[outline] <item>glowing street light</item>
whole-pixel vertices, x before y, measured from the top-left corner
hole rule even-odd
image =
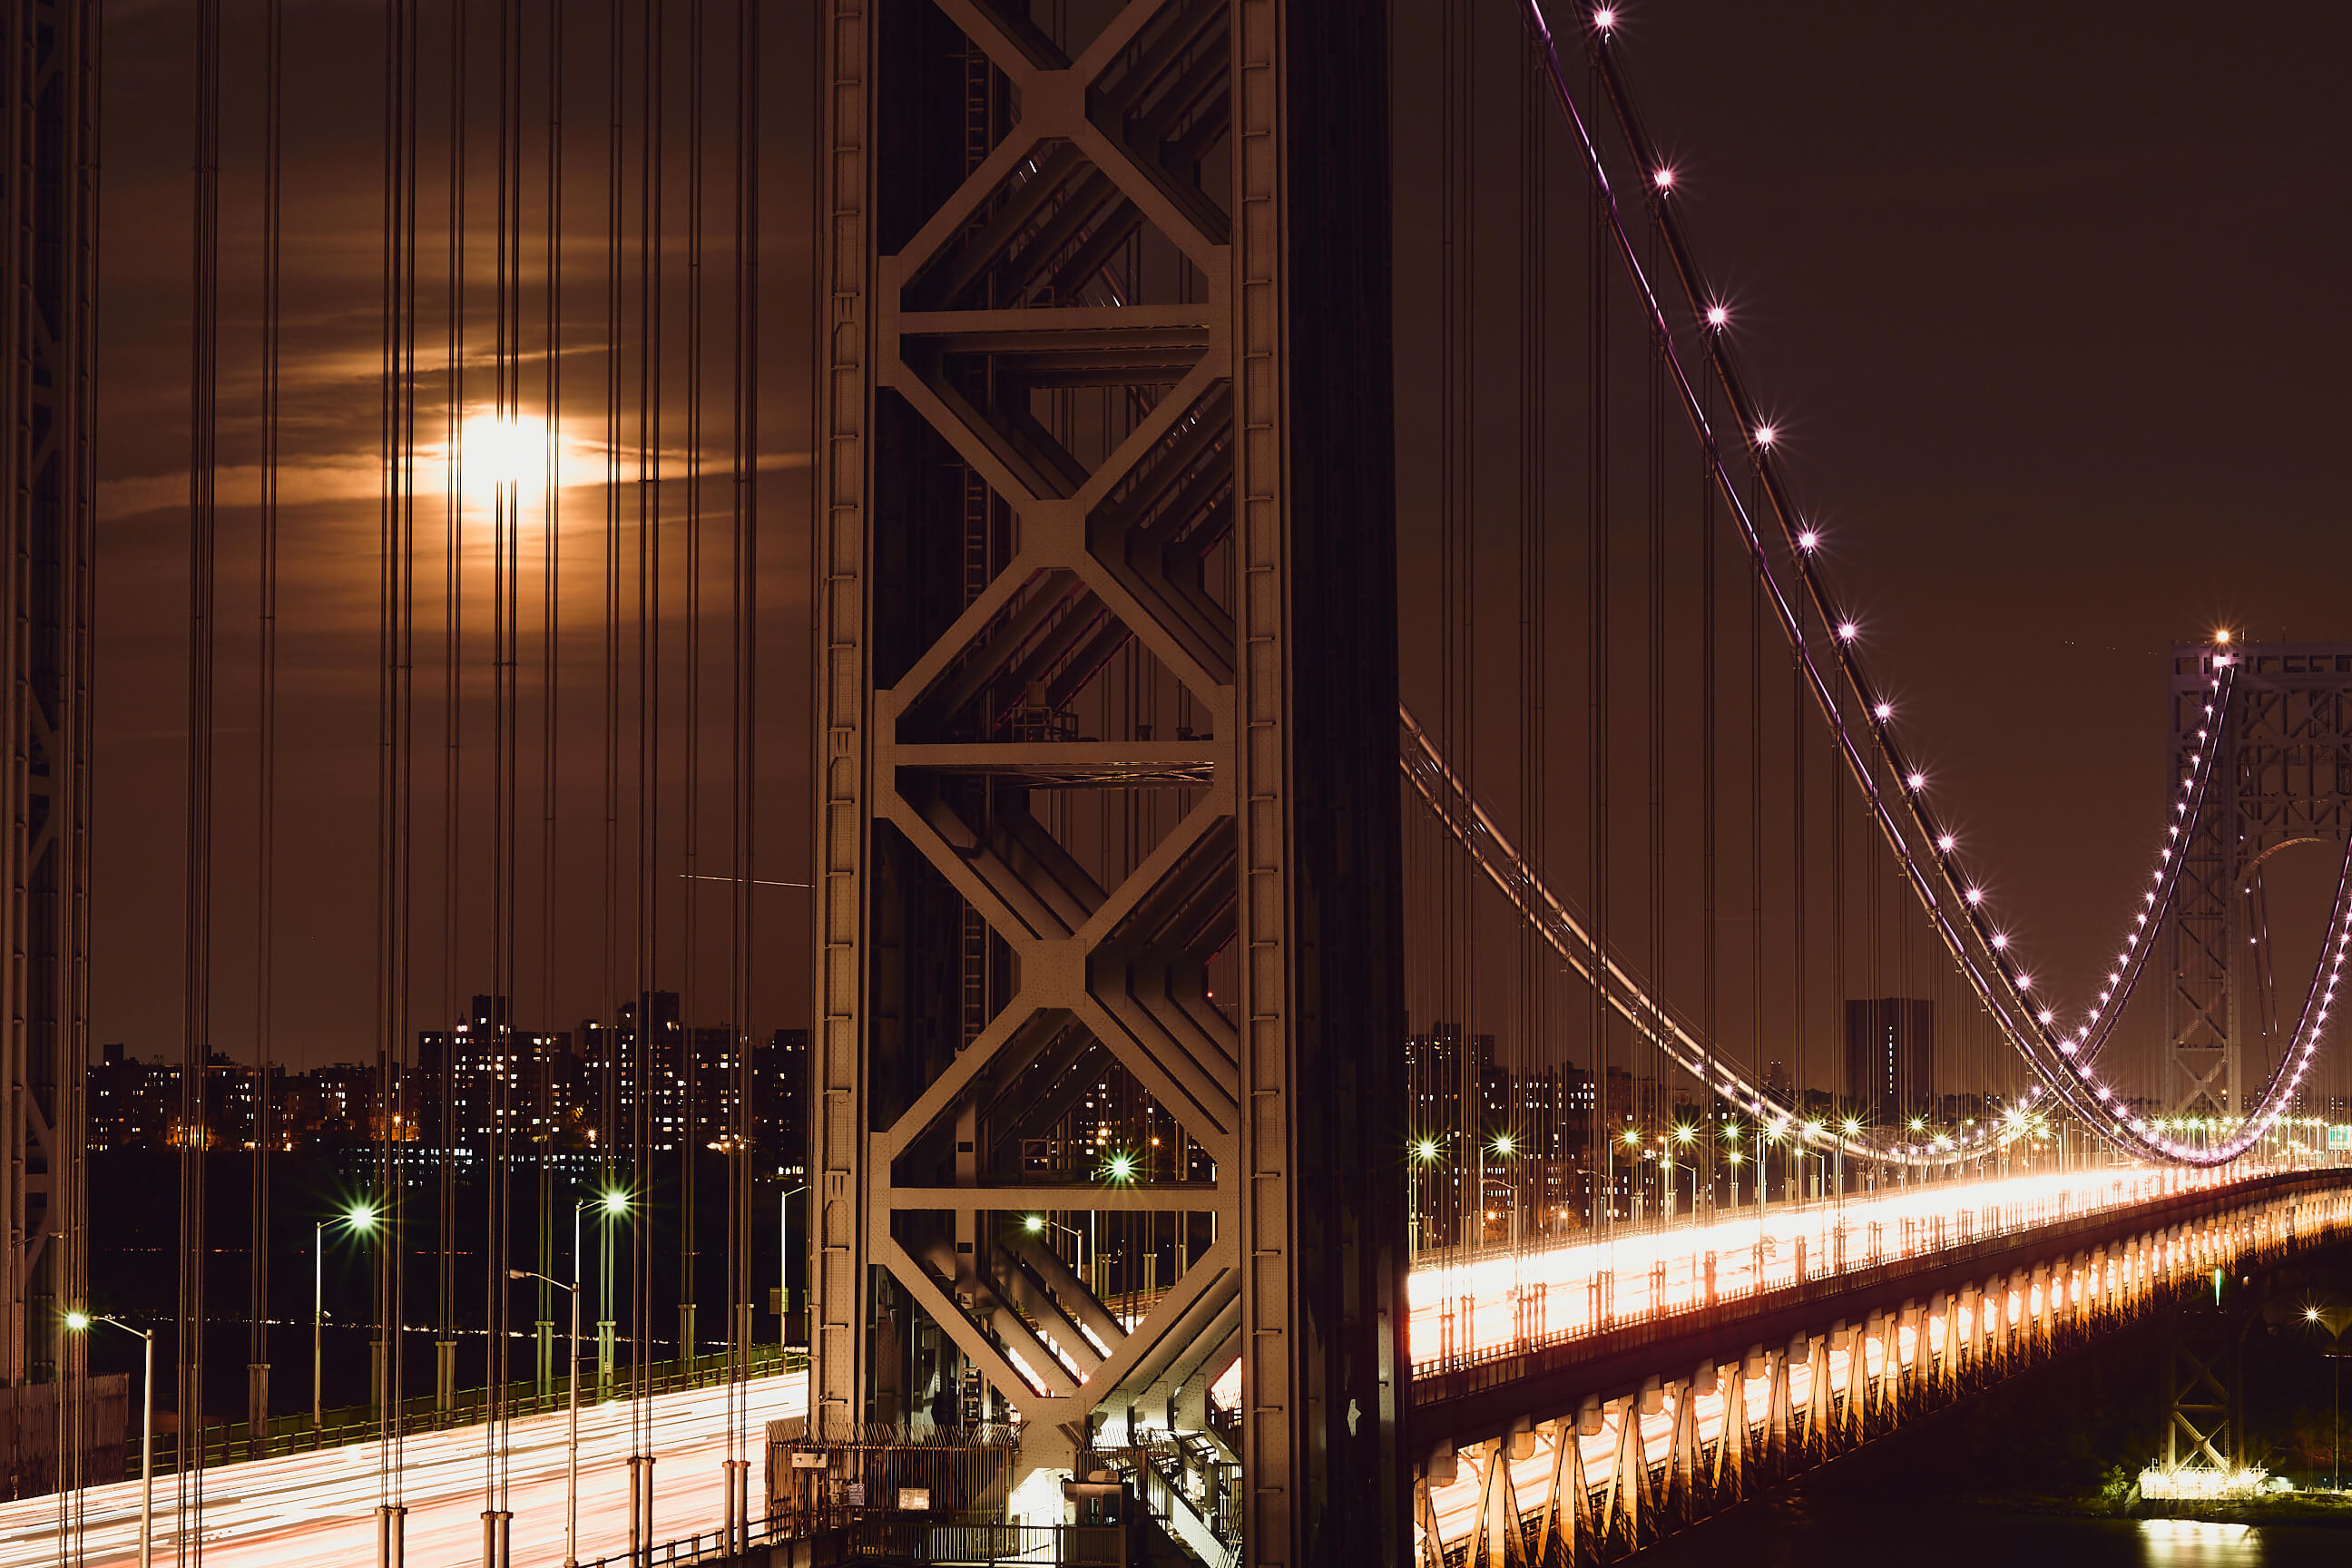
[[[337,1217],[314,1224],[313,1431],[322,1428],[323,1308],[323,1234],[330,1226],[341,1224],[357,1235],[372,1234],[376,1225],[376,1211],[371,1204],[356,1203]]]
[[[611,1292],[613,1272],[610,1224],[628,1214],[632,1201],[626,1188],[610,1188],[600,1194],[574,1201],[574,1279],[583,1279],[581,1215],[593,1208],[605,1219],[604,1262],[600,1268],[600,1315],[598,1320],[599,1389],[608,1393],[614,1354],[614,1330],[617,1322],[613,1314]]]

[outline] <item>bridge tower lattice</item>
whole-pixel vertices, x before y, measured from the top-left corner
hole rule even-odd
[[[1059,1518],[1055,1479],[1151,1426],[1233,1445],[1240,1475],[1233,1517],[1252,1563],[1397,1561],[1407,1525],[1402,1480],[1403,1182],[1366,1179],[1402,1155],[1401,994],[1385,5],[1359,0],[1155,0],[1054,10],[1082,20],[1060,34],[1011,0],[827,0],[820,8],[814,541],[817,1027],[812,1052],[812,1420],[822,1435],[961,1418],[979,1406],[1022,1416],[1017,1513]],[[1205,1391],[1239,1362],[1238,1426],[1211,1420]]]
[[[2243,1057],[2263,1028],[2256,1008],[2268,956],[2256,944],[2260,869],[2268,857],[2296,844],[2341,842],[2352,822],[2352,644],[2238,644],[2222,654],[2210,643],[2176,647],[2173,652],[2171,763],[2177,778],[2205,729],[2214,658],[2228,656],[2236,665],[2234,693],[2224,718],[2221,758],[2206,806],[2185,838],[2183,870],[2166,922],[2165,1100],[2168,1116],[2224,1117],[2243,1114],[2269,1072],[2265,1062],[2249,1086]]]

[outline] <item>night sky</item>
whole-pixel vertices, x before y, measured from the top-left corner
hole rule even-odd
[[[1744,363],[1788,440],[1800,500],[1822,520],[1834,573],[1868,626],[1874,668],[1897,695],[2022,947],[2081,999],[2147,865],[2163,808],[2168,647],[2225,625],[2258,639],[2352,640],[2345,579],[2352,552],[2340,471],[2347,325],[2337,309],[2352,215],[2343,174],[2352,133],[2330,61],[2352,43],[2352,17],[2319,5],[2227,13],[2191,5],[1997,7],[1656,5],[1631,8],[1625,41],[1654,132],[1677,161],[1698,249],[1739,310]],[[2333,850],[2310,847],[2273,863],[2282,1012],[2300,1000],[2336,868]]]
[[[2347,328],[2338,307],[2352,213],[2338,63],[2352,51],[2352,16],[2330,7],[1759,5],[1658,1],[1622,7],[1623,53],[1654,132],[1675,160],[1684,211],[1702,261],[1736,309],[1739,353],[1783,433],[1801,503],[1822,521],[1834,578],[1867,625],[1873,665],[1897,695],[2021,941],[2075,996],[2121,916],[2161,818],[2166,657],[2173,641],[2227,625],[2254,637],[2352,640],[2340,469]],[[377,69],[375,7],[291,3],[280,1048],[299,1063],[362,1055],[373,1009]],[[177,1054],[184,619],[188,60],[185,6],[123,1],[108,8],[96,1038]],[[788,0],[768,11],[761,357],[765,658],[760,876],[806,880],[809,5]],[[244,1055],[249,1013],[252,468],[257,287],[248,222],[257,189],[257,118],[233,89],[225,169],[221,935],[216,1040]],[[601,436],[602,54],[592,37],[568,61],[581,99],[568,195],[570,331],[579,360],[566,384],[589,443]],[[596,579],[570,577],[562,815],[593,878]],[[761,930],[757,1028],[807,1021],[806,895],[780,889]],[[591,880],[567,897],[553,1020],[595,1008]],[[714,248],[725,237],[725,85],[713,87]],[[257,6],[232,6],[230,74],[256,70]],[[437,204],[445,148],[429,100],[425,205]],[[418,998],[428,1014],[442,993],[438,951],[419,951]],[[714,329],[713,439],[724,442],[724,339]],[[584,530],[599,525],[601,493],[584,485],[563,500]],[[420,763],[420,806],[438,802],[438,761]],[[420,707],[420,757],[436,735],[437,710]],[[2315,851],[2281,879],[2326,879]],[[487,235],[490,154],[474,179]],[[436,914],[438,885],[419,881],[420,913]],[[488,289],[468,339],[487,343]],[[713,320],[724,318],[724,274],[713,279]],[[1433,7],[1400,6],[1401,35]],[[683,74],[673,72],[673,114],[682,114]]]

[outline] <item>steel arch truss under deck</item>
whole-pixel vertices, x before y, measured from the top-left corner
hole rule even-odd
[[[1216,1524],[1263,1563],[1385,1559],[1404,1530],[1394,1425],[1402,1394],[1402,1183],[1365,1180],[1403,1147],[1393,1052],[1361,1046],[1402,1037],[1388,338],[1384,7],[1252,0],[1133,0],[1090,36],[1050,37],[1025,5],[981,0],[827,0],[821,157],[816,608],[819,926],[812,1419],[821,1431],[1017,1418],[1023,1437],[1016,1513],[1060,1513],[1059,1473],[1148,1426],[1238,1449],[1240,1491]],[[1208,1388],[1239,1362],[1246,1392],[1234,1427],[1211,1420]]]

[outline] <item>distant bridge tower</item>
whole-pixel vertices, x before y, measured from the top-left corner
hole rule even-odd
[[[0,250],[0,497],[5,497],[5,550],[0,558],[0,825],[5,897],[0,899],[0,1224],[6,1227],[0,1296],[0,1381],[11,1388],[79,1371],[79,1349],[62,1331],[63,1308],[78,1304],[84,1280],[81,1194],[86,1034],[89,641],[94,475],[92,447],[96,228],[98,5],[80,0],[33,0],[9,7],[0,45],[6,78],[0,184],[6,244]],[[47,1421],[50,1405],[10,1395],[16,1433]],[[0,1468],[23,1472],[22,1449],[0,1458]],[[12,1426],[0,1411],[0,1440]]]
[[[817,1030],[813,1046],[813,1420],[829,1439],[864,1424],[1022,1420],[1016,1516],[1060,1521],[1062,1479],[1145,1427],[1174,1430],[1214,1466],[1232,1505],[1181,1525],[1242,1530],[1252,1563],[1388,1563],[1404,1556],[1403,1144],[1385,6],[1380,0],[1132,0],[1093,31],[1054,37],[1024,0],[822,0],[819,134],[814,525]],[[1239,1426],[1212,1420],[1208,1390],[1239,1364]]]
[[[2168,1113],[2198,1117],[2238,1115],[2259,1093],[2274,1060],[2256,1060],[2256,1080],[2247,1079],[2246,1047],[2260,1038],[2265,1023],[2256,1010],[2264,987],[2268,952],[2258,950],[2259,870],[2265,858],[2294,844],[2341,841],[2352,822],[2352,644],[2237,644],[2223,651],[2203,643],[2175,647],[2172,683],[2173,775],[2179,776],[2197,743],[2217,652],[2225,651],[2235,666],[2235,692],[2221,738],[2226,763],[2214,773],[2210,796],[2183,849],[2186,858],[2168,927],[2166,1014]],[[2300,1002],[2302,976],[2279,976],[2290,1005]]]

